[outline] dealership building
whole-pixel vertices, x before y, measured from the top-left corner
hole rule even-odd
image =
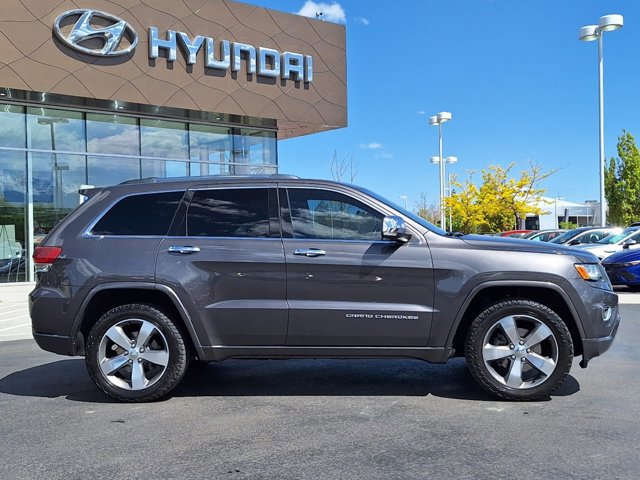
[[[278,172],[278,141],[347,126],[345,26],[226,0],[155,1],[146,3],[121,0],[51,2],[47,0],[3,1],[0,36],[0,282],[33,281],[31,255],[39,240],[79,202],[78,190],[88,185],[103,186],[137,178],[183,176],[269,174]]]

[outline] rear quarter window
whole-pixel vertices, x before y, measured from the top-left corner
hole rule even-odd
[[[107,211],[91,230],[92,235],[129,235],[162,236],[166,235],[177,208],[183,196],[183,191],[169,192],[133,195],[121,199]]]

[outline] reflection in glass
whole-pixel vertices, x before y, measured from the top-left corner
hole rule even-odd
[[[0,202],[5,203],[12,203],[23,204],[25,201],[25,181],[26,177],[25,164],[25,152],[7,151],[0,150]]]
[[[187,211],[187,236],[232,237],[269,237],[268,191],[267,187],[254,189],[232,189],[204,190],[196,191]]]
[[[276,154],[276,140],[275,133],[257,130],[242,129],[240,135],[234,135],[234,153],[235,171],[232,173],[239,174],[272,173],[271,168],[267,167],[263,172],[263,166],[276,165],[277,161]]]
[[[77,152],[85,152],[85,134],[83,116],[81,112],[76,112],[44,108],[27,107],[27,142],[28,148]]]
[[[336,192],[300,189],[289,189],[289,197],[291,212],[291,217],[295,238],[339,239],[344,240],[367,240],[372,241],[381,240],[382,215],[354,199]]]
[[[163,178],[187,176],[188,162],[177,161],[151,160],[143,159],[141,162],[142,178],[153,177]]]
[[[65,214],[79,204],[78,191],[82,185],[87,184],[85,159],[85,155],[77,155],[37,153],[32,153],[33,185],[33,203],[48,203],[54,208],[60,210],[66,210]]]
[[[125,181],[140,178],[140,158],[124,158],[96,156],[89,156],[87,160],[88,179],[87,184],[100,187],[118,184]]]
[[[190,156],[191,161],[189,175],[194,176],[222,174],[228,174],[232,154],[230,128],[205,125],[194,124],[189,126]],[[213,163],[218,165],[209,165],[209,163]]]
[[[25,213],[27,204],[25,200],[26,187],[25,162],[25,152],[0,151],[0,283],[22,281],[26,281],[26,265],[25,240],[26,234],[25,223],[26,217]]]
[[[24,107],[9,105],[0,105],[0,147],[21,148],[25,148],[26,142],[26,136],[24,111]]]
[[[185,123],[171,121],[140,119],[141,139],[141,156],[181,159],[189,159],[189,148],[187,127]]]
[[[87,113],[86,117],[87,139],[87,151],[91,153],[100,153],[136,156],[140,156],[140,134],[138,124],[138,120],[136,118],[119,115],[99,114]]]

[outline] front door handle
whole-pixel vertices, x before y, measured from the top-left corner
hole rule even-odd
[[[196,246],[171,246],[167,249],[169,253],[190,254],[196,253],[200,251],[200,248]]]
[[[313,248],[309,248],[307,249],[297,249],[294,251],[294,255],[310,257],[315,257],[322,256],[326,255],[326,251],[319,249]]]

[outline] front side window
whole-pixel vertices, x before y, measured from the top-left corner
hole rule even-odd
[[[183,191],[133,195],[122,199],[118,202],[98,221],[91,231],[92,235],[130,235],[163,236],[167,233],[176,210],[183,196]]]
[[[314,189],[289,189],[288,193],[292,226],[294,238],[304,238],[350,240],[362,240],[377,241],[381,240],[382,223],[383,215],[360,202],[341,193]]]
[[[187,236],[228,237],[269,237],[269,199],[268,188],[247,188],[243,189],[227,189],[199,190],[195,192],[187,212],[187,219],[186,232]]]

